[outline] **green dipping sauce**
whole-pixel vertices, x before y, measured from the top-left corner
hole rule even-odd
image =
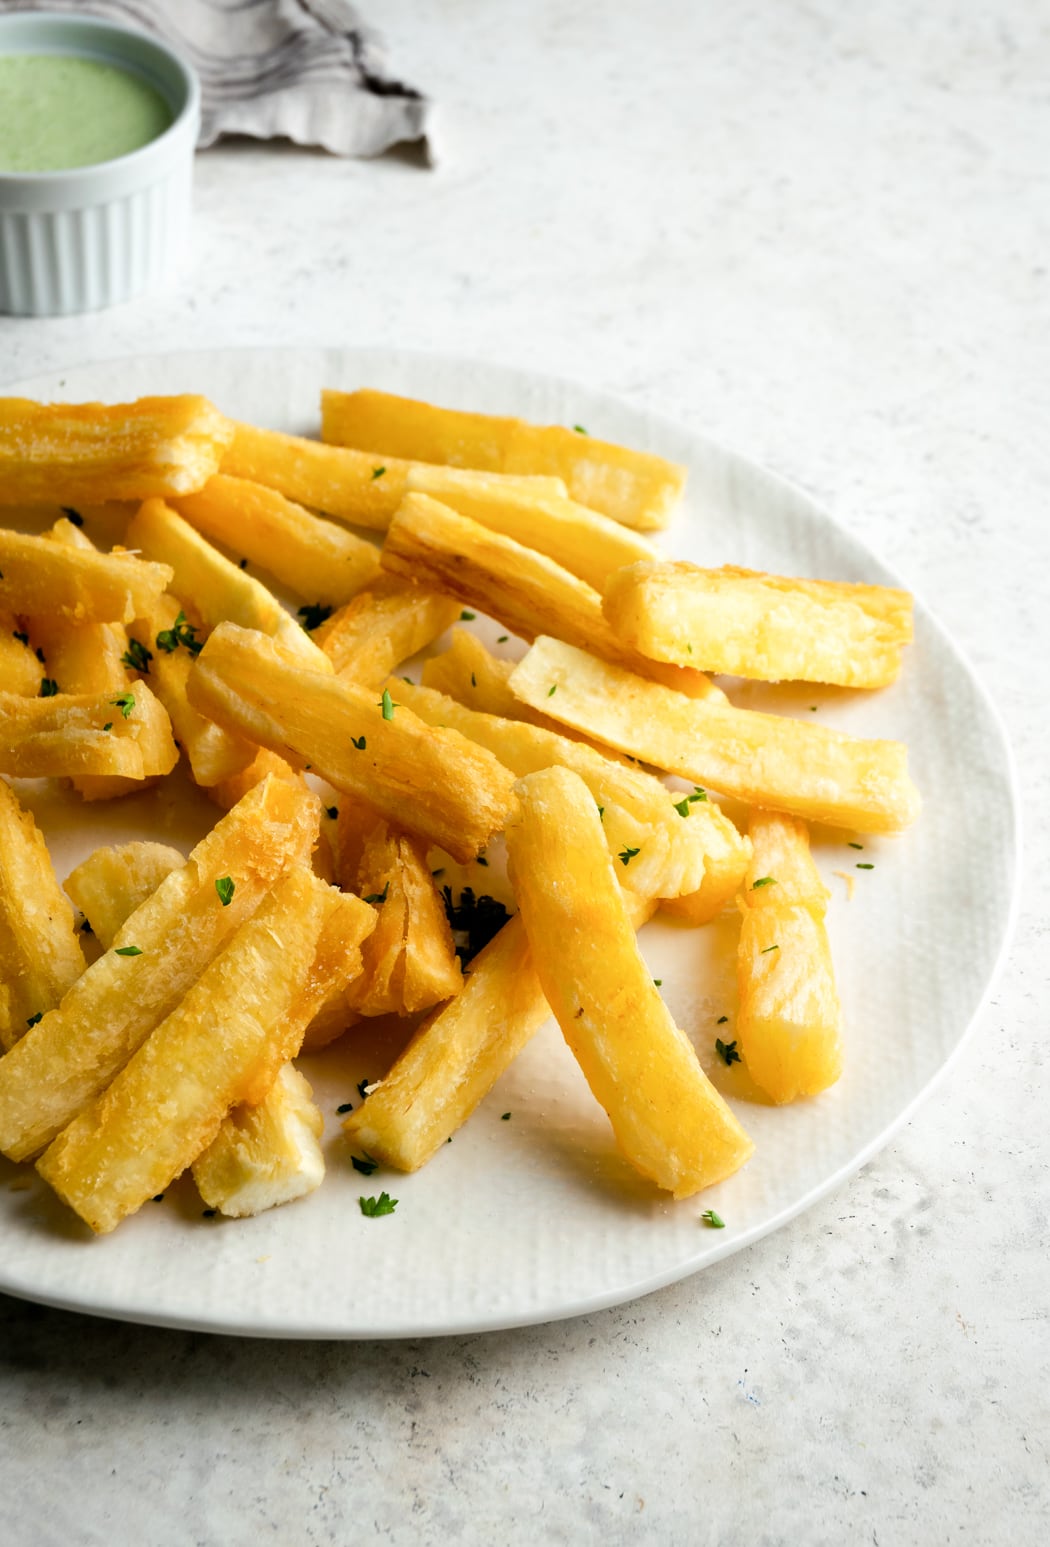
[[[159,92],[137,75],[113,65],[73,55],[45,54],[0,54],[0,172],[30,173],[58,171],[106,162],[141,148],[162,134],[172,124],[172,112]]]

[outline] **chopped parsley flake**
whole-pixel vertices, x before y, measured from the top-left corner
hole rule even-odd
[[[335,806],[330,806],[325,808],[327,817],[332,820],[338,819],[339,813],[339,808]]]
[[[28,1029],[41,1022],[43,1016],[43,1012],[37,1012],[37,1013],[28,1018],[26,1024]]]
[[[134,957],[143,954],[142,949],[136,946],[125,946],[127,947],[115,948],[115,954],[128,957]]]
[[[689,808],[694,803],[707,800],[706,792],[695,786],[694,793],[686,796],[679,802],[675,803],[674,808],[680,816],[684,818],[689,815]]]
[[[353,1110],[353,1102],[345,1102],[336,1107],[336,1111],[337,1115],[343,1115]]]
[[[576,423],[573,427],[575,433],[582,435],[587,436],[589,433],[584,427]]]
[[[309,603],[297,608],[297,614],[305,631],[311,632],[316,629],[331,616],[334,610],[332,606],[319,603]]]
[[[777,884],[776,878],[770,876],[766,876],[756,879],[752,884],[752,890]]]
[[[722,1014],[715,1023],[719,1025],[724,1024],[728,1021],[728,1016]]]
[[[871,870],[875,867],[872,863],[858,862],[855,867],[856,868],[864,870]]]
[[[399,1200],[393,1199],[385,1191],[380,1194],[378,1199],[374,1196],[369,1198],[359,1197],[359,1204],[362,1215],[372,1218],[392,1214],[395,1210]]]
[[[856,850],[863,850],[864,846],[860,843],[851,841],[848,846]]]
[[[386,466],[380,466],[373,469],[371,476],[372,482],[385,475],[386,470]]]
[[[354,747],[359,750],[364,750],[366,747],[366,739],[364,735],[357,737],[350,736],[351,741]]]
[[[473,621],[476,617],[476,613],[466,609],[462,609],[460,616],[460,621]]]
[[[102,728],[103,732],[108,732],[112,730],[113,721],[109,721],[104,724]]]
[[[549,688],[547,696],[550,697],[554,695],[557,690],[558,683],[555,683]]]
[[[503,643],[508,641],[509,635],[505,634],[497,638],[497,643]]]
[[[45,698],[57,695],[59,691],[57,681],[46,677],[41,680],[39,696]]]
[[[510,1120],[512,1114],[508,1111],[501,1115],[501,1120],[506,1121]]]
[[[702,1221],[711,1228],[720,1229],[725,1228],[725,1221],[712,1209],[708,1209],[702,1213],[700,1217]]]
[[[108,702],[119,708],[124,719],[128,719],[135,707],[136,700],[133,694],[128,692]]]
[[[768,947],[763,949],[759,954],[768,954],[768,953],[779,949],[779,944],[773,944]]]
[[[472,670],[471,675],[471,686],[475,689],[477,686],[476,674]]]
[[[388,880],[381,893],[370,894],[362,899],[367,903],[377,905],[384,903],[387,899],[390,881]]]
[[[223,907],[229,906],[235,892],[235,884],[229,875],[228,875],[215,880],[215,888]]]
[[[623,850],[619,852],[618,857],[621,863],[626,867],[635,856],[640,852],[640,848],[632,848],[626,845]]]
[[[716,1052],[726,1065],[730,1066],[735,1062],[741,1062],[741,1056],[737,1049],[737,1040],[726,1043],[719,1038],[716,1038],[715,1045]]]
[[[361,1101],[365,1100],[367,1095],[367,1087],[372,1083],[371,1079],[367,1077],[359,1082],[356,1087]]]
[[[487,895],[477,897],[471,887],[462,888],[457,902],[453,900],[452,888],[446,885],[442,889],[442,895],[449,924],[454,933],[466,939],[461,943],[457,943],[457,952],[464,967],[482,950],[507,922],[509,915],[504,904]]]
[[[354,1170],[366,1176],[371,1175],[378,1167],[379,1163],[376,1161],[365,1152],[364,1157],[351,1156],[352,1163]]]
[[[654,985],[658,987],[662,987],[663,980],[654,978],[653,981]]]
[[[155,642],[158,648],[166,653],[172,653],[181,645],[193,656],[199,655],[204,643],[196,638],[196,627],[187,622],[184,612],[180,610],[171,628],[160,631],[157,635]]]
[[[394,716],[394,709],[399,706],[392,699],[388,689],[384,689],[381,699],[378,704],[382,711],[382,716],[385,721],[392,721]]]
[[[121,659],[123,665],[144,675],[149,674],[149,662],[153,657],[152,653],[136,639],[132,638],[129,642],[128,650],[124,654]]]

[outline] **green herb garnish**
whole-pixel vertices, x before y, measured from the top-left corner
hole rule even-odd
[[[46,677],[41,680],[39,696],[45,698],[57,695],[59,692],[57,681]]]
[[[350,1156],[354,1170],[366,1176],[371,1175],[378,1167],[379,1163],[376,1161],[365,1152],[364,1157]]]
[[[729,1067],[735,1062],[741,1062],[740,1054],[737,1050],[737,1040],[726,1043],[716,1037],[715,1046],[716,1053]]]
[[[463,937],[456,947],[461,963],[465,967],[501,929],[510,916],[504,904],[487,895],[477,897],[471,887],[462,888],[457,902],[453,900],[452,888],[446,885],[442,889],[445,911],[451,928],[456,935]]]
[[[626,867],[635,856],[640,852],[640,848],[632,848],[626,845],[623,850],[619,852],[618,857],[621,863]]]
[[[703,1222],[712,1228],[719,1229],[725,1228],[725,1221],[712,1209],[708,1209],[702,1213],[700,1217]]]
[[[305,631],[312,632],[331,616],[334,610],[333,606],[317,603],[307,603],[297,609],[297,614]]]
[[[779,944],[773,944],[768,947],[763,949],[759,954],[768,954],[768,953],[779,949]]]
[[[215,888],[223,907],[229,906],[235,892],[235,884],[231,877],[228,875],[215,880]]]
[[[127,692],[114,699],[109,702],[120,709],[122,716],[125,720],[129,718],[135,707],[136,700],[132,693]]]
[[[128,946],[120,948],[115,948],[115,954],[127,957],[134,957],[143,954],[142,949],[136,946]]]
[[[371,476],[372,482],[384,475],[386,471],[386,466],[380,466],[373,469]]]
[[[771,876],[765,876],[757,879],[752,883],[752,890],[768,886],[777,884],[776,879]]]
[[[359,750],[364,750],[366,747],[366,739],[364,735],[357,737],[350,736],[351,741],[354,747]]]
[[[136,639],[132,638],[129,641],[128,649],[121,658],[122,664],[144,675],[149,674],[149,662],[153,657],[152,653]]]
[[[855,867],[856,868],[864,870],[870,870],[874,869],[873,863],[858,862]]]
[[[473,621],[476,617],[476,612],[465,609],[461,611],[460,617],[460,621]]]
[[[557,690],[558,683],[555,683],[549,688],[547,696],[550,697],[554,695]]]
[[[388,880],[381,893],[370,894],[362,899],[367,903],[377,905],[384,903],[387,899],[390,884]]]
[[[343,1115],[353,1110],[353,1102],[345,1102],[336,1107],[336,1111],[337,1115]]]
[[[173,653],[181,644],[191,655],[198,656],[203,648],[203,642],[196,639],[196,627],[187,622],[184,612],[180,610],[171,628],[159,631],[155,642],[158,648],[166,653]]]
[[[37,1013],[28,1018],[26,1024],[28,1029],[41,1022],[43,1016],[43,1012],[37,1012]]]
[[[388,1193],[383,1191],[378,1198],[374,1197],[359,1197],[359,1204],[362,1215],[372,1218],[392,1214],[396,1208],[398,1200],[391,1198]]]
[[[381,699],[378,704],[382,711],[382,716],[385,721],[392,721],[394,716],[394,709],[399,706],[392,699],[388,689],[384,689]]]

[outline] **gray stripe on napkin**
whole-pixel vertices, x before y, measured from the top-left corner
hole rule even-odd
[[[205,148],[224,134],[242,134],[258,138],[287,137],[303,145],[318,145],[338,155],[373,156],[402,141],[420,141],[428,160],[432,158],[432,104],[419,92],[389,75],[380,41],[346,0],[177,0],[46,0],[0,0],[0,12],[44,9],[83,12],[152,31],[182,50],[202,80],[202,119],[198,145]]]

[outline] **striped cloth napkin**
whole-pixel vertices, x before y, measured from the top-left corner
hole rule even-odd
[[[426,160],[432,159],[431,126],[432,104],[419,92],[388,74],[380,41],[361,21],[347,0],[155,0],[0,0],[0,12],[42,10],[86,13],[154,32],[180,49],[196,69],[202,84],[202,116],[199,147],[206,147],[226,133],[261,138],[284,137],[346,156],[375,156],[398,142],[419,141]]]

